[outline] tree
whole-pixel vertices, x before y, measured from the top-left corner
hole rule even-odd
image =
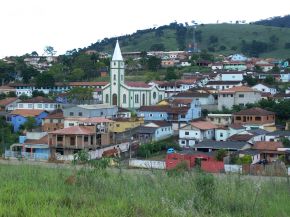
[[[290,140],[287,138],[281,138],[280,140],[285,148],[290,148]]]
[[[271,71],[274,73],[279,73],[280,71],[280,69],[276,64],[272,69]]]
[[[76,100],[80,102],[86,100],[91,100],[93,97],[93,91],[95,91],[91,88],[84,88],[80,87],[76,87],[72,89],[68,92],[68,98],[71,102],[72,101]]]
[[[163,43],[155,43],[157,44],[153,44],[150,49],[152,51],[164,51],[165,49],[165,47]]]
[[[217,161],[223,161],[223,158],[227,155],[227,151],[224,149],[220,149],[216,152],[216,156],[215,157]]]
[[[44,92],[42,91],[34,90],[32,93],[32,97],[35,97],[40,96],[45,97],[46,96]]]
[[[27,117],[27,119],[25,123],[23,124],[23,128],[28,131],[30,131],[36,127],[36,122],[35,118],[31,117]]]
[[[177,78],[177,74],[175,73],[175,69],[172,67],[168,68],[167,67],[167,71],[164,79],[168,81],[172,80],[176,80]]]
[[[213,44],[218,42],[218,37],[214,35],[211,35],[209,38],[209,44]]]
[[[257,84],[258,83],[258,79],[250,75],[246,75],[248,76],[245,76],[243,80],[245,81],[243,82],[246,82],[249,86],[253,86]]]
[[[275,82],[275,78],[271,75],[267,75],[264,81],[266,84],[273,85]]]
[[[57,53],[57,50],[56,52],[52,46],[46,46],[44,49],[44,53],[48,55],[53,56]]]
[[[83,69],[79,68],[75,68],[75,70],[74,68],[68,76],[68,80],[71,81],[78,81],[82,79],[85,75],[85,73]]]
[[[157,57],[153,56],[150,56],[148,60],[148,69],[152,71],[156,71],[161,68],[161,59]]]
[[[31,56],[39,56],[37,52],[35,51],[34,50],[31,54]]]
[[[42,73],[44,74],[39,74],[36,78],[36,87],[54,87],[55,81],[55,80],[52,75],[47,73]]]

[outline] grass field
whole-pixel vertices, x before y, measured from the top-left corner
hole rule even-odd
[[[72,169],[61,169],[22,165],[17,166],[7,165],[0,165],[0,216],[19,217],[27,216],[32,217],[36,216],[47,217],[59,216],[63,217],[70,216],[124,217],[131,216],[143,217],[198,216],[220,216],[224,217],[231,216],[271,216],[285,217],[290,215],[290,192],[288,183],[284,179],[265,181],[259,181],[259,178],[251,179],[233,176],[216,177],[211,175],[200,173],[186,173],[182,175],[169,176],[161,172],[151,173],[147,171],[138,173],[124,171],[120,173],[109,170],[105,171],[95,170],[79,170],[74,177]]]

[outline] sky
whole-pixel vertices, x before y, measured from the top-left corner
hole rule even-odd
[[[46,46],[51,46],[57,51],[57,55],[63,54],[69,50],[86,47],[106,37],[111,37],[134,33],[138,30],[143,29],[156,27],[168,24],[175,21],[182,23],[186,22],[191,23],[192,19],[199,23],[206,23],[227,22],[239,20],[243,20],[249,22],[276,16],[282,16],[290,14],[290,0],[276,0],[270,4],[268,1],[260,0],[245,0],[241,1],[223,0],[169,0],[165,1],[159,0],[55,0],[1,0],[0,5],[0,58],[7,56],[21,55],[35,51],[42,55]]]

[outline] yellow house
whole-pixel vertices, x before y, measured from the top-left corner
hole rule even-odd
[[[156,104],[161,106],[164,105],[169,105],[169,103],[167,99],[164,99],[162,100]]]
[[[109,128],[109,131],[114,133],[118,133],[126,131],[136,127],[144,124],[144,119],[142,118],[116,118],[115,120],[114,118],[114,123],[111,124]]]

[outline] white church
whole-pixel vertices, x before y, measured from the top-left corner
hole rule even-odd
[[[118,41],[117,41],[112,59],[110,65],[110,83],[103,87],[103,93],[102,97],[104,103],[112,105],[116,105],[125,108],[132,109],[136,109],[142,106],[154,105],[164,98],[165,94],[164,90],[160,90],[157,86],[153,85],[149,85],[144,82],[125,82],[125,64],[121,52]]]

